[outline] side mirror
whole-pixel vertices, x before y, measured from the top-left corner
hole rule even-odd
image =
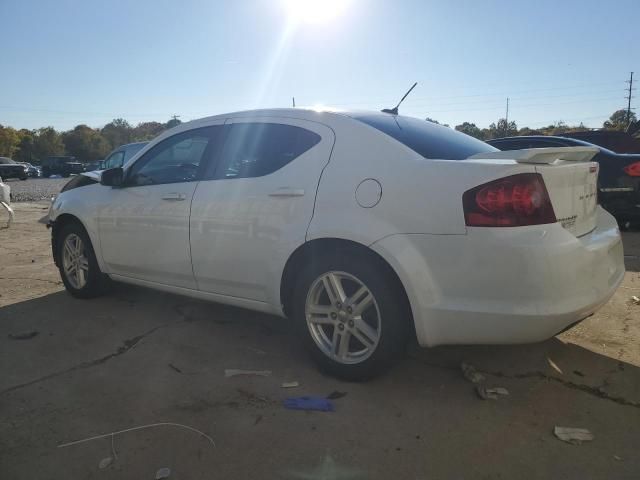
[[[100,183],[105,186],[118,187],[122,186],[124,177],[123,169],[121,167],[104,170],[102,173]]]

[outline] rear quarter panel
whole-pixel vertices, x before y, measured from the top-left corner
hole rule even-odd
[[[534,172],[534,167],[507,160],[474,161],[436,160],[426,159],[397,141],[373,128],[352,119],[345,119],[338,125],[332,125],[337,135],[331,160],[322,174],[318,189],[314,215],[308,231],[308,239],[327,237],[347,239],[368,245],[386,236],[401,233],[416,233],[440,235],[465,234],[466,230],[462,206],[462,194],[470,188],[497,178],[517,173]],[[373,178],[381,184],[382,194],[378,204],[370,208],[362,208],[356,199],[356,191],[359,184],[367,178]]]

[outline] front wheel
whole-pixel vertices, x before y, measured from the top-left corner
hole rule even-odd
[[[76,298],[91,298],[101,295],[104,289],[104,276],[99,268],[89,236],[81,225],[74,223],[64,226],[58,237],[57,244],[57,253],[58,265],[61,277],[67,291]]]
[[[406,309],[398,288],[388,272],[370,258],[359,255],[329,255],[315,259],[304,268],[295,293],[294,313],[310,353],[321,369],[332,375],[349,380],[364,380],[372,377],[389,367],[402,351],[406,343],[408,319]]]

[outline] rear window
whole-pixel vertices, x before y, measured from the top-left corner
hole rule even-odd
[[[379,130],[395,139],[424,157],[430,159],[463,160],[474,154],[498,151],[497,149],[477,139],[447,127],[435,124],[429,121],[408,117],[385,114],[377,115],[353,115],[353,118]]]

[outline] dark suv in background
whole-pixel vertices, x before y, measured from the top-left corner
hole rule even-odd
[[[18,163],[7,157],[0,157],[0,177],[4,179],[14,178],[18,178],[21,180],[26,180],[28,176],[27,168],[23,165]]]
[[[59,175],[63,177],[68,177],[72,174],[78,174],[84,172],[84,165],[76,160],[76,158],[72,156],[50,156],[42,161],[42,176],[46,178],[52,175]]]
[[[617,219],[621,227],[628,227],[631,223],[640,221],[640,154],[620,154],[588,142],[572,138],[553,136],[518,136],[490,140],[486,142],[500,150],[514,150],[534,148],[565,147],[587,146],[598,148],[599,152],[592,160],[599,163],[598,186],[598,202]]]

